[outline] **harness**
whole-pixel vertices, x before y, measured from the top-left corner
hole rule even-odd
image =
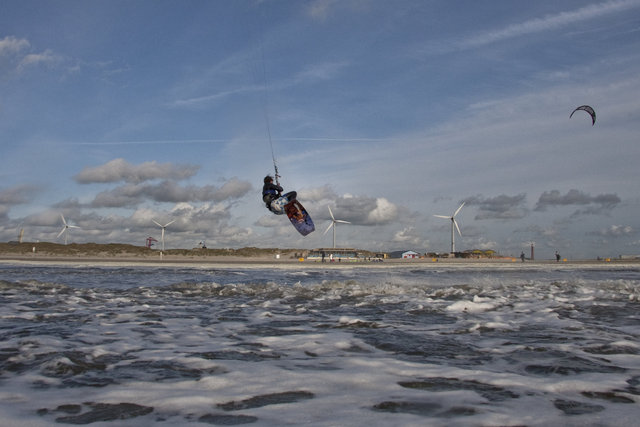
[[[269,189],[263,189],[262,196],[263,194],[263,201],[265,201],[265,203],[268,203],[274,199],[277,198],[277,194],[278,194],[276,190],[272,188],[267,188]]]
[[[263,198],[269,196],[275,196],[277,195],[277,191],[276,190],[272,188],[268,188],[268,189],[263,190]]]
[[[279,197],[279,193],[273,184],[265,184],[263,188],[262,194],[263,196],[263,200],[268,210],[272,211],[271,203]]]

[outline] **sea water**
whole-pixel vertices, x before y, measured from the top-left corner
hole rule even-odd
[[[640,415],[640,269],[637,265],[491,264],[447,265],[423,264],[375,267],[292,264],[283,267],[253,266],[35,265],[0,263],[0,424],[10,426],[44,426],[54,424],[89,424],[99,426],[196,425],[443,426],[637,425]]]

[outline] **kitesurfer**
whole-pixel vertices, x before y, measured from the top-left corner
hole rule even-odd
[[[290,201],[294,200],[298,194],[294,191],[282,195],[283,188],[279,184],[274,184],[273,179],[269,174],[264,179],[264,183],[262,192],[263,200],[267,208],[273,213],[278,215],[285,214],[284,205]]]

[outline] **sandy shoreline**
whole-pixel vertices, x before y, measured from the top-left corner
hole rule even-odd
[[[439,259],[435,261],[431,259],[388,259],[383,262],[325,262],[303,261],[291,258],[277,258],[270,256],[247,257],[241,256],[207,256],[203,257],[171,255],[153,257],[143,256],[60,256],[33,254],[23,255],[5,254],[0,256],[0,264],[9,265],[61,265],[92,266],[139,266],[162,267],[180,267],[253,268],[386,268],[413,267],[430,268],[446,267],[517,268],[561,268],[570,266],[574,268],[580,266],[587,268],[599,267],[638,268],[640,264],[640,260],[570,260],[559,262],[552,260],[528,261],[523,263],[518,259],[507,258],[489,259]]]
[[[381,261],[371,261],[373,253],[366,251],[359,251],[364,255],[357,261],[343,261],[325,262],[303,258],[309,250],[303,249],[261,248],[250,247],[235,249],[200,248],[191,250],[181,249],[168,250],[164,252],[134,245],[117,243],[101,244],[91,243],[63,245],[47,242],[0,243],[0,265],[18,264],[41,265],[112,266],[126,266],[216,268],[281,268],[285,269],[326,268],[417,268],[465,267],[472,268],[557,268],[583,266],[601,267],[606,266],[626,266],[633,268],[640,266],[640,259],[626,259],[616,258],[601,260],[562,260],[558,262],[554,259],[527,260],[523,263],[519,258],[506,256],[491,258],[433,258],[427,257],[411,259],[392,258]]]

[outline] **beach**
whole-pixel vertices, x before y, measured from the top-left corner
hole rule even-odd
[[[253,248],[201,250],[203,249],[161,251],[129,245],[119,244],[100,245],[96,244],[71,245],[67,246],[49,243],[28,243],[14,244],[0,243],[0,262],[9,263],[13,262],[43,264],[53,264],[70,263],[86,265],[169,265],[220,265],[224,264],[233,265],[285,267],[294,265],[300,268],[323,266],[340,267],[344,266],[376,268],[410,266],[435,266],[512,265],[517,269],[525,266],[594,265],[640,265],[640,259],[609,259],[563,260],[559,262],[554,259],[527,260],[523,262],[515,257],[473,258],[434,258],[428,257],[406,258],[387,258],[379,261],[363,255],[360,260],[324,262],[306,259],[304,255],[308,250],[301,249]]]
[[[0,263],[13,263],[51,265],[73,264],[77,265],[94,266],[124,265],[135,266],[181,266],[214,265],[219,267],[225,265],[234,267],[243,266],[282,268],[316,268],[320,266],[328,268],[398,268],[418,266],[428,268],[445,266],[453,268],[467,268],[492,266],[517,269],[526,268],[559,268],[579,265],[585,268],[603,266],[615,266],[619,268],[640,266],[640,260],[622,260],[618,259],[608,260],[569,260],[558,262],[554,260],[542,260],[522,262],[515,258],[477,259],[418,258],[414,259],[388,259],[378,262],[363,260],[359,261],[329,262],[310,261],[294,257],[276,257],[272,255],[252,256],[214,255],[209,256],[177,255],[163,255],[159,253],[144,256],[136,255],[98,256],[90,254],[59,255],[43,254],[25,254],[21,255],[0,253]]]

